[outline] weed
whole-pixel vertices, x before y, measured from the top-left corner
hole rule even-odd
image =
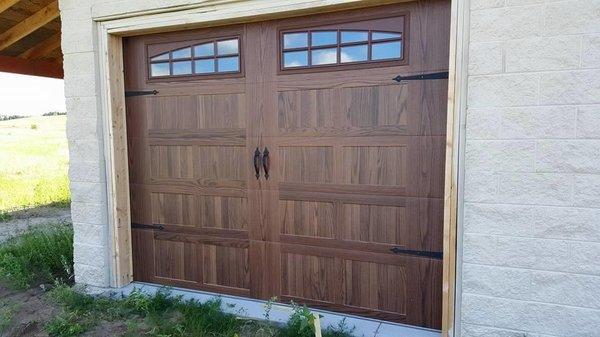
[[[37,124],[34,123],[30,125],[30,129],[35,130],[39,129],[38,128]]]
[[[18,304],[14,303],[4,300],[0,301],[0,335],[3,335],[8,327],[9,327],[15,314],[18,309]]]
[[[84,332],[90,327],[85,324],[86,323],[82,323],[83,320],[80,312],[75,311],[73,312],[67,312],[60,315],[54,318],[46,325],[45,329],[51,337],[73,337],[78,336]]]
[[[24,289],[36,284],[51,283],[57,280],[69,283],[72,279],[73,253],[73,233],[71,228],[64,226],[52,226],[43,230],[36,230],[28,232],[19,237],[10,240],[0,247],[0,279],[12,287]]]

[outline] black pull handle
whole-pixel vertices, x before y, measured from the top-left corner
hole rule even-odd
[[[260,176],[261,155],[261,154],[258,148],[256,148],[253,159],[253,162],[255,171],[255,175],[258,180]]]
[[[265,174],[265,179],[267,179],[268,181],[269,175],[270,165],[270,161],[269,152],[266,146],[263,152],[262,163],[263,161],[263,167]]]

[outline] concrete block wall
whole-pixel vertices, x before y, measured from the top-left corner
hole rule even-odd
[[[502,337],[533,336],[595,336],[600,321],[600,163],[600,0],[470,0],[468,103],[465,154],[465,183],[463,253],[461,261],[462,273],[458,335]],[[65,56],[65,84],[68,113],[68,133],[71,163],[72,212],[75,230],[75,269],[77,282],[99,287],[109,287],[106,183],[98,80],[97,39],[92,13],[138,10],[193,3],[198,0],[59,0],[64,31],[62,45]]]
[[[72,198],[71,210],[75,235],[74,242],[75,276],[76,282],[98,287],[109,287],[108,248],[106,181],[102,128],[102,116],[100,110],[96,34],[91,12],[93,0],[59,0],[62,24],[62,50],[64,54],[65,86],[66,105],[68,113],[67,127],[70,161],[69,175]]]
[[[600,180],[600,0],[471,0],[465,163],[464,235],[462,274],[461,332],[463,337],[480,336],[514,337],[521,336],[597,336],[600,332]]]

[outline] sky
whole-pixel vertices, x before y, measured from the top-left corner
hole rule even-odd
[[[54,111],[66,111],[65,105],[63,80],[32,76],[12,74],[0,72],[0,115],[20,115],[29,116],[40,115],[47,112]]]

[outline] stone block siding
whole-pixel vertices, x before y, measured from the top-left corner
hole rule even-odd
[[[463,337],[480,336],[504,337],[531,336],[597,336],[600,331],[600,184],[600,0],[559,1],[545,0],[471,0],[468,93],[468,107],[466,124],[464,226],[462,272],[461,332]]]
[[[69,176],[71,182],[72,206],[72,218],[75,234],[75,272],[76,282],[101,287],[109,287],[107,209],[105,168],[102,129],[102,117],[100,110],[98,74],[96,34],[91,16],[91,8],[94,1],[88,0],[59,0],[62,24],[62,48],[64,55],[66,105],[68,113],[67,126],[70,160]]]
[[[467,127],[465,153],[465,184],[462,283],[460,325],[457,335],[502,337],[533,336],[593,336],[598,334],[600,321],[600,163],[600,0],[470,0],[470,29]],[[63,29],[62,49],[65,55],[65,88],[68,113],[68,133],[71,162],[72,215],[75,229],[75,269],[77,282],[99,287],[109,286],[107,208],[97,57],[97,37],[91,13],[130,11],[198,2],[191,0],[60,0]]]

